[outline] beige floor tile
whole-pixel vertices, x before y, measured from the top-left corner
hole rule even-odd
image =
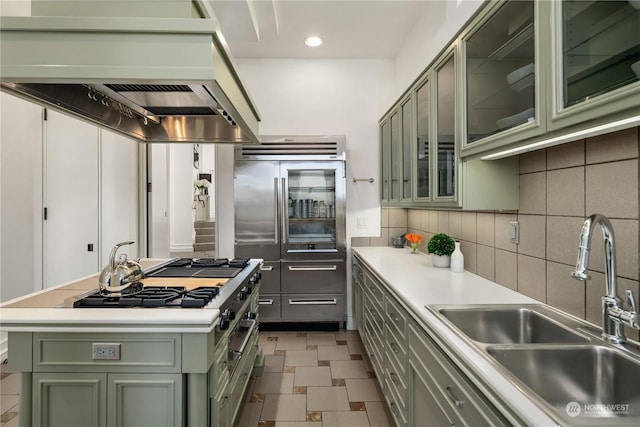
[[[276,346],[276,350],[306,350],[307,342],[307,337],[300,337],[296,335],[279,335]]]
[[[329,367],[296,367],[294,382],[294,386],[332,386],[331,372]]]
[[[367,370],[365,369],[365,365],[362,360],[351,360],[347,361],[330,361],[331,374],[332,378],[345,378],[343,379],[352,378],[368,378]]]
[[[390,415],[384,402],[365,402],[366,411],[368,416],[371,427],[389,427],[393,426]]]
[[[287,350],[284,361],[284,366],[290,367],[292,366],[296,367],[301,366],[317,366],[318,358],[318,354],[317,350]]]
[[[15,394],[3,394],[0,398],[0,413],[3,413],[14,407],[19,404],[19,395]]]
[[[6,377],[0,381],[0,394],[19,394],[20,388],[20,375],[16,374],[11,374]]]
[[[307,345],[332,345],[336,343],[336,338],[334,333],[324,333],[320,332],[316,333],[312,332],[307,332]]]
[[[347,345],[350,354],[365,354],[364,348],[361,341],[347,341]]]
[[[284,355],[265,355],[265,365],[264,372],[283,372],[285,357]]]
[[[347,330],[341,329],[340,331],[336,332],[335,333],[336,340],[345,340],[349,341],[352,340],[358,341],[360,340],[360,336],[358,331],[356,330]]]
[[[275,423],[275,427],[323,427],[323,423],[321,422],[295,422],[281,421]]]
[[[20,418],[18,414],[17,416],[16,416],[7,422],[2,424],[2,427],[19,427],[20,421],[19,422]]]
[[[307,396],[302,394],[268,394],[265,400],[260,418],[261,420],[270,421],[306,421],[306,417],[307,407],[306,402]]]
[[[293,393],[293,387],[294,373],[272,373],[264,372],[262,376],[256,379],[256,383],[253,390],[253,393]]]
[[[349,401],[362,401],[366,402],[371,401],[383,401],[383,398],[379,390],[375,379],[346,379],[346,385]]]
[[[317,356],[318,360],[328,361],[335,360],[349,360],[351,359],[348,346],[340,345],[319,345],[317,351]]]
[[[262,349],[264,356],[276,354],[275,353],[277,343],[277,341],[269,341],[265,340],[259,340],[259,344]]]
[[[369,427],[370,425],[366,412],[336,412],[332,411],[330,412],[323,412],[323,425],[335,427]]]
[[[256,427],[260,420],[260,416],[262,411],[263,403],[255,403],[245,402],[241,409],[239,417],[239,421],[236,427]]]
[[[350,409],[347,392],[345,387],[308,387],[307,392],[307,409],[310,411],[349,411]],[[323,420],[323,424],[327,426],[333,426],[333,424],[327,423]]]

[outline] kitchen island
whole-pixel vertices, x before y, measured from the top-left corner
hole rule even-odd
[[[72,308],[71,302],[98,288],[98,274],[3,303],[0,307],[0,324],[2,331],[8,332],[9,370],[21,373],[20,426],[226,426],[232,424],[236,416],[254,364],[260,366],[263,362],[257,342],[257,318],[260,260],[253,259],[241,272],[231,279],[208,278],[196,279],[201,284],[219,287],[219,294],[203,308],[128,307],[124,308]],[[148,259],[140,262],[145,271],[155,270],[173,260]],[[147,279],[157,285],[158,278],[154,277]],[[221,302],[231,302],[231,312],[228,305],[222,306]]]

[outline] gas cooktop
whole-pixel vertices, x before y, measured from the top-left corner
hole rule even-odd
[[[199,287],[188,291],[185,287],[175,286],[146,286],[141,292],[131,295],[116,297],[102,295],[99,291],[87,295],[83,298],[73,302],[73,308],[85,307],[106,308],[147,307],[188,308],[201,308],[205,306],[219,294],[219,287]]]
[[[195,259],[187,258],[180,258],[155,271],[146,275],[149,277],[185,277],[208,278],[233,278],[248,265],[250,258],[235,258],[231,260],[224,258],[199,258]]]

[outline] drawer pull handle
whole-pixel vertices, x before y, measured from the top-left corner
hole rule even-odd
[[[274,301],[273,299],[260,299],[258,303],[260,305],[273,305]]]
[[[262,271],[273,271],[273,266],[261,266],[260,269]]]
[[[397,323],[399,321],[399,317],[394,313],[390,313],[389,315],[392,320]]]
[[[222,361],[224,362],[220,362],[220,367],[218,368],[218,372],[220,372],[224,371],[225,368],[226,370],[227,362],[228,361]]]
[[[398,379],[397,375],[393,372],[391,373],[390,374],[390,378],[392,382],[396,385],[398,385]]]
[[[220,408],[224,408],[225,407],[227,403],[229,398],[227,397],[229,396],[225,396],[221,402],[219,406]]]
[[[462,409],[464,404],[464,400],[458,399],[455,395],[454,390],[451,386],[447,386],[445,390],[448,396],[454,403],[456,407]]]
[[[290,266],[288,267],[289,271],[334,271],[338,270],[336,265],[331,265],[329,266]]]
[[[310,300],[302,299],[289,299],[289,305],[335,305],[337,304],[337,300],[338,299],[335,298],[331,299],[314,299]]]
[[[391,411],[395,417],[398,417],[399,413],[397,407],[397,405],[393,402],[391,402],[390,405]]]
[[[398,353],[398,348],[396,344],[397,343],[391,343],[389,344],[391,348],[394,353]]]

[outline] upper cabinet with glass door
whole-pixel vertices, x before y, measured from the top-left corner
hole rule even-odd
[[[381,188],[382,200],[387,205],[397,206],[412,203],[412,170],[411,166],[412,156],[411,124],[413,123],[411,97],[409,96],[399,102],[397,106],[382,120],[380,125],[381,139],[381,173],[382,177]]]
[[[564,0],[560,2],[552,2],[551,11],[555,23],[553,45],[554,61],[557,65],[554,70],[554,107],[548,128],[553,129],[636,109],[630,113],[637,115],[640,102],[640,0],[610,1]]]
[[[497,140],[506,143],[533,136],[542,132],[540,116],[545,112],[538,107],[541,103],[539,84],[541,67],[537,57],[536,41],[538,16],[536,5],[533,0],[513,1],[494,2],[482,12],[461,38],[461,46],[464,57],[463,78],[463,97],[465,130],[463,140],[463,150],[478,151],[482,146]]]

